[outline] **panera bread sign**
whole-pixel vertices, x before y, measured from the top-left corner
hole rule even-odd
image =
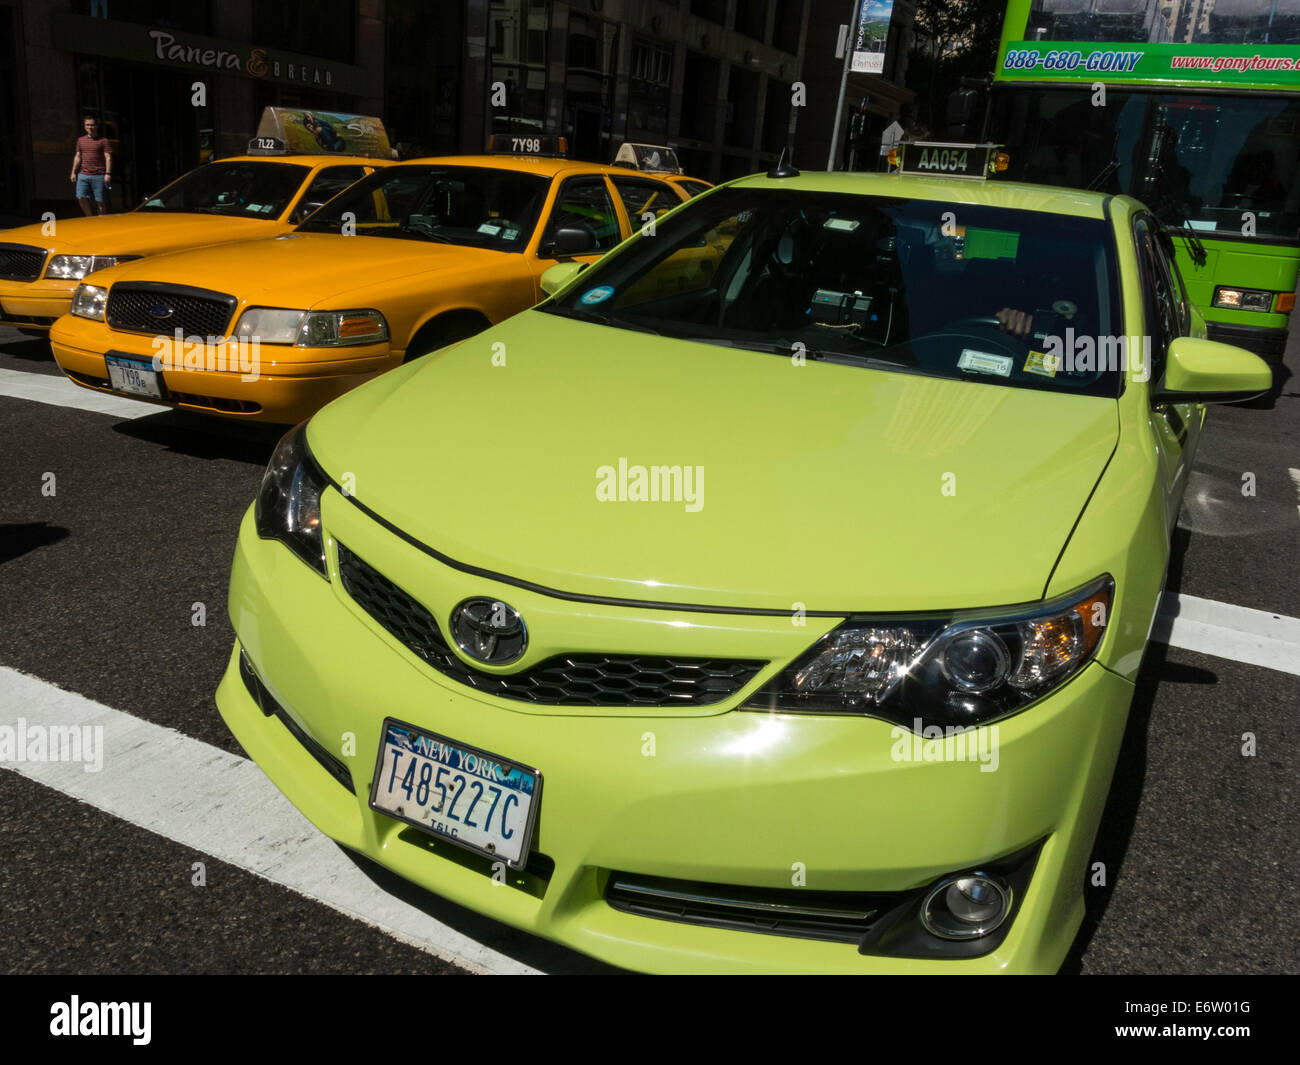
[[[82,53],[162,65],[174,68],[228,74],[243,74],[255,78],[353,94],[365,92],[361,68],[295,54],[156,27],[58,12],[54,20],[54,45],[59,48]]]

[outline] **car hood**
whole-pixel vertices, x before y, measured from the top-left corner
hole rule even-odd
[[[470,341],[387,375],[326,407],[308,427],[308,446],[336,482],[345,470],[355,478],[356,500],[410,536],[463,563],[568,593],[646,601],[775,610],[876,611],[979,607],[1039,600],[1058,556],[1117,442],[1119,405],[1113,400],[811,362],[799,367],[788,358],[625,331],[529,310]],[[636,466],[681,467],[680,493],[668,479],[660,502],[636,500]]]
[[[279,224],[273,220],[181,213],[130,212],[122,214],[56,220],[53,235],[45,235],[43,223],[0,231],[0,243],[17,243],[33,245],[66,254],[135,255],[151,255],[222,242],[254,239],[275,234]]]
[[[391,238],[294,233],[272,238],[194,250],[121,266],[99,275],[111,282],[142,281],[198,286],[234,295],[244,303],[310,309],[357,289],[447,269],[465,270],[499,263],[504,253],[422,241]]]

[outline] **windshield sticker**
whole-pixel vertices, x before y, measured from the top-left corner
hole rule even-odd
[[[861,224],[859,220],[853,219],[830,217],[823,224],[823,228],[851,232],[855,231]]]
[[[1054,378],[1060,367],[1060,355],[1049,355],[1043,352],[1030,351],[1024,367],[1024,372],[1036,374]]]
[[[580,302],[585,305],[592,305],[601,303],[610,298],[614,292],[614,288],[610,286],[598,286],[588,291],[580,298]]]
[[[1015,362],[1012,357],[982,352],[971,349],[963,349],[957,365],[959,369],[977,373],[992,374],[1004,377],[1010,377]]]
[[[503,229],[501,235],[502,239],[507,242],[513,241],[517,239],[519,235],[519,229],[507,227]]]
[[[477,229],[478,233],[491,236],[497,236],[501,231],[501,227],[488,222],[483,222]]]

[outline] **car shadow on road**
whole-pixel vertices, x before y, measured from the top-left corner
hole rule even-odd
[[[1208,670],[1168,661],[1169,647],[1166,643],[1149,642],[1136,685],[1110,791],[1085,875],[1084,896],[1086,909],[1082,926],[1059,972],[1063,975],[1077,975],[1083,971],[1083,957],[1104,916],[1127,855],[1146,778],[1149,727],[1157,691],[1161,684],[1217,684],[1218,676]],[[1183,563],[1191,533],[1179,526],[1174,537],[1165,594],[1175,596],[1181,587]],[[1104,865],[1105,885],[1092,886],[1095,863]]]
[[[517,961],[548,974],[579,975],[624,975],[625,971],[478,914],[416,885],[387,870],[367,857],[340,845],[339,849],[378,887],[390,895],[414,907],[457,932]]]
[[[209,460],[229,460],[263,466],[267,464],[276,444],[288,427],[261,423],[232,422],[186,411],[166,410],[154,415],[119,422],[112,427],[114,432],[191,457]]]
[[[29,552],[60,541],[69,535],[69,530],[65,527],[51,525],[47,522],[31,522],[0,524],[0,564],[8,562]]]

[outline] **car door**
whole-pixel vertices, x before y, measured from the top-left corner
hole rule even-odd
[[[1140,267],[1146,328],[1151,348],[1151,384],[1153,388],[1162,379],[1167,363],[1169,346],[1176,337],[1186,335],[1190,325],[1190,309],[1186,302],[1185,291],[1176,279],[1175,268],[1161,249],[1159,222],[1149,215],[1138,218],[1134,228]],[[1150,420],[1160,459],[1163,482],[1167,531],[1172,535],[1200,432],[1203,410],[1199,404],[1162,402],[1151,406]]]
[[[610,187],[603,174],[581,175],[562,179],[547,216],[542,222],[541,236],[533,265],[536,298],[541,298],[540,275],[559,262],[577,261],[593,263],[629,235],[624,229],[612,197]],[[595,241],[595,250],[578,254],[565,254],[556,250],[556,235],[560,229],[582,229],[591,234]]]

